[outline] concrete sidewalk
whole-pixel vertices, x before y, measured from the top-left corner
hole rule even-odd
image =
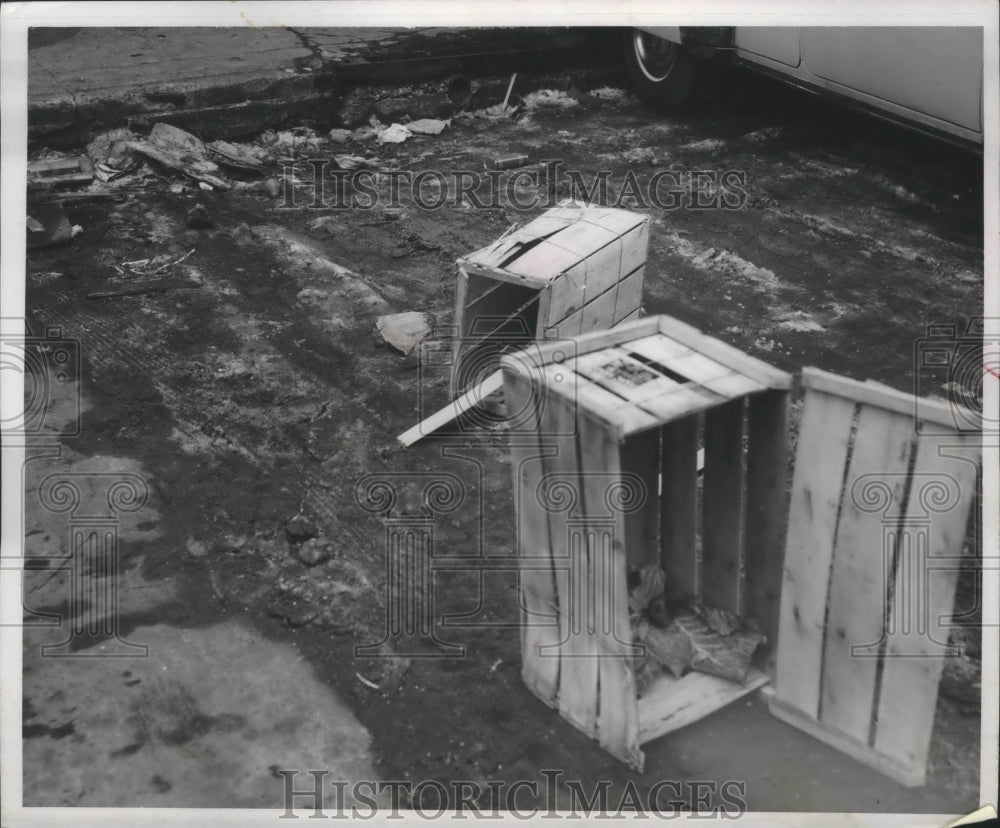
[[[237,27],[209,28],[96,28],[34,29],[29,37],[29,139],[33,145],[78,146],[100,131],[131,124],[140,129],[164,118],[179,127],[197,125],[201,138],[239,137],[300,118],[324,126],[339,124],[339,104],[357,87],[439,81],[460,76],[477,76],[518,71],[559,71],[573,67],[611,65],[619,56],[613,31],[588,29],[472,29],[336,28],[308,29]]]

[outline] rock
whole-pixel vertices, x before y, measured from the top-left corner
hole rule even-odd
[[[186,547],[187,553],[194,558],[202,558],[207,554],[208,550],[206,546],[202,541],[193,538],[187,540]]]
[[[302,544],[297,553],[298,558],[304,563],[309,566],[315,566],[324,562],[335,556],[336,550],[332,542],[321,538],[313,538]]]
[[[338,128],[334,128],[329,131],[328,135],[331,140],[337,143],[344,143],[351,139],[352,135],[351,130]]]
[[[430,332],[431,328],[427,314],[419,312],[405,312],[403,313],[381,316],[376,321],[376,327],[379,332],[388,343],[405,354],[410,354]]]
[[[285,527],[286,533],[291,540],[296,541],[302,541],[314,538],[319,534],[318,529],[314,522],[305,515],[299,514],[294,517],[286,523]]]
[[[191,229],[210,229],[216,226],[204,205],[198,203],[187,213],[186,222],[186,226]]]
[[[264,190],[273,198],[277,198],[281,195],[282,189],[281,182],[276,178],[268,178],[264,183]]]

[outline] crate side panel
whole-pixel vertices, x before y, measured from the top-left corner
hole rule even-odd
[[[673,598],[678,599],[697,594],[697,490],[698,416],[694,415],[669,423],[661,429],[662,467],[661,522],[661,564],[666,573],[667,588]]]
[[[781,596],[775,690],[780,698],[813,719],[818,715],[825,612],[837,518],[855,407],[853,401],[810,390],[806,395],[798,439],[789,512]]]
[[[624,274],[633,272],[646,262],[649,237],[649,220],[643,222],[622,237],[622,249],[621,272]]]
[[[575,265],[566,272],[552,281],[549,306],[545,316],[546,325],[550,327],[557,324],[562,320],[573,313],[582,309],[586,301],[587,297],[585,290],[589,263],[584,261]]]
[[[747,420],[748,442],[744,545],[745,555],[745,616],[756,620],[767,637],[772,657],[776,654],[787,507],[789,438],[788,415],[788,391],[768,391],[749,398],[747,402]]]
[[[925,773],[943,660],[940,655],[941,648],[948,640],[948,616],[952,613],[957,579],[957,567],[953,564],[928,574],[919,558],[917,538],[911,536],[906,555],[901,555],[896,571],[892,617],[896,623],[887,638],[874,745],[877,750],[917,769],[922,781]],[[920,503],[935,503],[934,492],[944,481],[955,497],[939,502],[939,509],[929,509],[924,549],[931,559],[960,556],[976,487],[977,471],[975,462],[979,449],[979,435],[956,435],[946,438],[923,435],[918,442],[913,482],[909,499],[908,519],[921,512]],[[912,597],[921,594],[920,585],[926,584],[927,603],[921,607]],[[952,456],[942,456],[938,451],[943,445]],[[898,603],[901,596],[911,598],[908,604]],[[906,608],[910,610],[911,618],[904,618]]]
[[[735,613],[739,611],[741,541],[742,535],[743,441],[743,399],[738,399],[705,412],[705,443],[704,500],[701,595],[707,605]]]
[[[612,243],[592,253],[587,259],[587,279],[586,290],[588,298],[599,295],[604,292],[615,287],[619,282],[622,276],[621,264],[622,246],[620,239],[615,239]]]
[[[583,309],[582,331],[602,330],[612,327],[615,321],[615,289],[611,289],[600,295],[588,299],[590,299]]]
[[[894,531],[901,509],[914,426],[914,419],[866,405],[861,407],[845,488],[831,572],[819,720],[862,742],[868,742],[874,703],[877,661],[887,597],[891,548],[887,548],[887,529]]]

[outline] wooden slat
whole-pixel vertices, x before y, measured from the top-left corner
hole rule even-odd
[[[568,509],[550,508],[543,502],[539,505],[549,513],[549,539],[558,598],[560,645],[543,650],[542,657],[559,659],[559,681],[558,704],[562,716],[588,734],[593,735],[596,729],[597,673],[593,659],[586,658],[586,645],[581,628],[587,614],[588,591],[578,588],[588,580],[588,553],[579,534],[571,532],[571,520],[583,514],[583,497],[579,455],[576,436],[577,414],[575,406],[561,399],[549,399],[541,414],[541,441],[555,443],[557,451],[545,459],[545,478],[567,491],[575,503]]]
[[[574,266],[564,274],[553,280],[549,288],[551,294],[550,305],[544,319],[547,327],[554,326],[566,317],[582,308],[588,296],[585,291],[588,266],[587,262],[583,261]]]
[[[818,715],[825,611],[837,517],[855,406],[851,401],[819,392],[808,392],[805,398],[798,439],[790,504],[782,586],[775,688],[778,696],[810,716]]]
[[[696,383],[703,384],[707,381],[734,374],[730,367],[693,351],[689,351],[664,360],[661,364],[666,368]],[[680,343],[674,342],[673,347],[677,349],[688,347]],[[665,337],[661,337],[669,342],[673,341]]]
[[[629,659],[633,649],[628,616],[624,524],[621,515],[613,515],[613,539],[608,534],[606,521],[601,518],[608,475],[616,476],[620,471],[619,447],[606,430],[587,418],[580,418],[581,471],[584,483],[584,499],[594,543],[591,551],[597,594],[608,596],[597,619],[597,635],[602,651],[617,655],[601,657],[598,662],[599,680],[598,741],[610,753],[638,770],[642,770],[643,758],[638,739],[638,715],[634,677]]]
[[[404,446],[409,446],[453,421],[491,394],[499,390],[503,384],[502,370],[497,370],[475,387],[471,389],[456,400],[397,437],[398,441]]]
[[[559,341],[541,343],[533,349],[533,359],[540,363],[550,362],[555,354],[565,354],[568,347],[572,348],[574,355],[580,355],[655,333],[658,328],[658,317],[644,317],[627,324],[622,323],[607,331],[597,331],[584,334],[571,343]]]
[[[644,283],[644,267],[640,266],[635,270],[622,277],[617,287],[613,315],[614,321],[620,321],[642,306]]]
[[[849,398],[861,403],[874,405],[950,429],[954,429],[957,422],[970,425],[981,422],[979,415],[953,403],[921,398],[872,381],[861,382],[809,367],[802,369],[801,378],[802,386]]]
[[[680,386],[670,394],[652,398],[636,404],[656,417],[663,423],[694,414],[725,402],[725,398],[699,386],[692,385]]]
[[[540,648],[558,643],[559,632],[557,615],[550,608],[557,604],[549,543],[548,515],[539,505],[535,494],[544,471],[542,457],[544,451],[539,442],[538,406],[532,404],[533,393],[528,374],[516,371],[509,365],[504,368],[504,393],[509,409],[522,413],[512,423],[510,447],[514,502],[516,507],[521,611],[522,677],[525,683],[537,696],[550,705],[555,705],[558,683],[558,659],[542,655]]]
[[[669,365],[670,361],[682,356],[694,355],[693,351],[687,346],[658,333],[651,336],[646,336],[624,344],[619,347],[665,366]],[[730,369],[724,369],[723,373]]]
[[[766,390],[767,386],[757,380],[738,373],[733,372],[723,376],[705,380],[700,383],[703,387],[726,398],[731,399],[752,394]]]
[[[593,296],[587,295],[587,302],[583,308],[583,314],[582,331],[601,330],[611,328],[615,321],[615,289],[613,288],[599,295]]]
[[[748,436],[744,544],[744,571],[745,577],[743,615],[756,621],[767,638],[772,658],[776,654],[785,534],[788,479],[788,391],[767,391],[747,399],[747,432]]]
[[[654,428],[628,438],[621,446],[621,463],[623,476],[633,474],[644,490],[642,505],[625,515],[625,539],[627,560],[632,566],[640,567],[645,564],[659,562],[659,512],[660,430]]]
[[[661,564],[665,572],[668,591],[677,599],[697,594],[697,472],[698,418],[694,415],[671,423],[661,428],[661,463],[662,473],[661,516]]]
[[[647,258],[650,222],[646,220],[622,237],[622,253],[621,270],[623,274],[630,273],[643,266]]]
[[[720,340],[707,336],[695,328],[672,317],[662,315],[657,317],[659,331],[703,354],[744,374],[754,378],[771,388],[791,388],[792,376],[748,355]]]
[[[862,742],[868,741],[875,698],[876,669],[888,584],[885,574],[891,550],[886,545],[886,521],[891,521],[893,530],[901,510],[914,423],[911,418],[864,404],[859,413],[856,435],[846,481],[833,559],[827,618],[820,711],[821,721]],[[889,489],[884,511],[872,511],[872,506],[881,504],[868,500],[864,487],[869,480]]]
[[[705,452],[701,596],[708,605],[735,613],[739,611],[740,566],[742,527],[743,441],[743,400],[735,400],[708,411],[705,415]]]
[[[664,673],[652,683],[638,703],[639,725],[639,740],[642,744],[696,722],[761,687],[769,681],[767,675],[751,667],[745,682],[740,683],[693,671],[680,679]]]
[[[458,389],[462,348],[464,337],[465,306],[467,301],[469,276],[461,266],[459,268],[456,289],[455,320],[455,335],[452,350],[452,359],[449,384],[449,396],[453,399],[460,393]]]
[[[615,291],[622,275],[621,264],[622,244],[617,238],[614,242],[595,252],[587,260],[587,277],[586,290],[588,297],[597,296],[609,290]]]
[[[908,787],[923,785],[923,776],[914,772],[912,768],[894,761],[889,757],[880,754],[867,745],[824,725],[776,696],[769,700],[770,713],[777,718],[805,732],[811,736]]]
[[[976,485],[975,463],[958,457],[977,459],[980,435],[969,435],[935,438],[926,434],[918,441],[913,480],[907,510],[908,521],[924,514],[919,499],[923,486],[945,483],[958,493],[957,500],[942,506],[943,511],[931,511],[925,549],[931,559],[953,557],[953,561],[937,561],[940,570],[929,574],[911,542],[910,560],[898,566],[895,580],[893,614],[897,626],[889,632],[885,653],[874,745],[878,750],[919,771],[921,781],[924,776],[943,660],[939,657],[942,647],[948,640],[947,616],[952,613],[958,565],[956,558],[961,555],[969,513]],[[954,456],[939,455],[941,445]]]
[[[650,428],[657,425],[657,420],[649,414],[633,406],[629,406],[622,398],[615,395],[562,365],[546,365],[537,370],[543,376],[547,389],[581,408],[587,415],[599,418],[611,428],[615,439],[620,439],[624,430]]]

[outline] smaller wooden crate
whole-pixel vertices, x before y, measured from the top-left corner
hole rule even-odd
[[[923,785],[958,569],[976,483],[981,434],[958,431],[956,423],[975,422],[975,414],[945,403],[919,399],[875,383],[861,383],[807,367],[801,375],[805,394],[789,513],[772,713],[907,786]]]
[[[792,377],[672,318],[661,315],[580,337],[572,342],[543,343],[501,360],[509,413],[521,581],[523,679],[533,692],[615,756],[641,771],[644,759],[639,745],[701,718],[762,685],[768,677],[754,669],[744,685],[693,672],[680,679],[662,676],[638,698],[628,613],[627,568],[657,561],[666,570],[668,586],[681,594],[700,595],[708,605],[756,617],[770,636],[776,630],[787,470],[787,397]],[[704,434],[704,479],[699,498],[697,455]]]
[[[500,353],[518,351],[534,340],[571,336],[612,327],[638,318],[642,297],[650,218],[640,214],[567,201],[481,250],[460,259],[455,314],[457,330],[451,377],[451,393],[454,398],[497,370]]]

